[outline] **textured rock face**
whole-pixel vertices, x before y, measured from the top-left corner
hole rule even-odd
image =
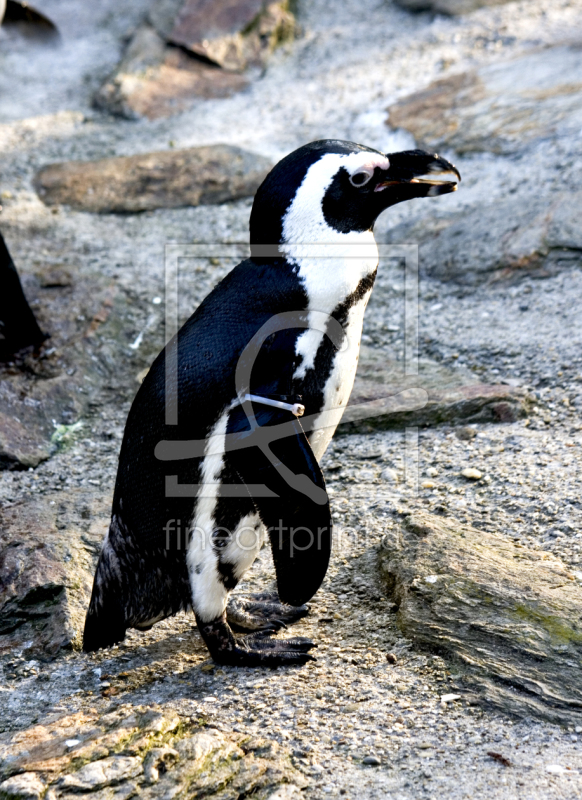
[[[544,147],[561,147],[566,165],[576,158],[572,148],[582,124],[582,51],[574,46],[558,46],[540,50],[533,50],[518,58],[489,65],[433,82],[426,88],[389,107],[389,125],[409,129],[420,146],[429,149],[452,148],[459,154],[487,152],[514,158],[532,154],[532,162],[544,157]],[[579,265],[582,242],[582,228],[577,211],[582,200],[579,188],[532,178],[525,160],[521,184],[488,200],[486,194],[477,205],[470,199],[465,207],[440,217],[424,217],[411,224],[400,225],[389,231],[388,242],[417,241],[420,245],[420,263],[425,274],[440,280],[472,285],[491,279],[515,277],[528,273],[544,278],[560,269]],[[466,178],[473,180],[471,172],[463,171]]]
[[[47,379],[34,381],[26,374],[5,375],[0,381],[0,396],[2,400],[2,409],[0,413],[0,468],[24,468],[33,467],[50,456],[54,449],[55,436],[57,432],[53,420],[58,420],[66,425],[72,423],[78,416],[82,404],[71,390],[70,379],[65,375]]]
[[[383,352],[363,347],[354,388],[340,426],[340,433],[362,433],[411,426],[421,426],[449,423],[457,424],[477,422],[512,422],[527,415],[532,402],[524,390],[506,385],[489,385],[476,383],[474,375],[464,370],[450,370],[435,362],[424,360],[419,361],[417,375],[404,375],[403,362],[385,360]]]
[[[100,88],[94,97],[96,106],[116,115],[131,119],[142,117],[153,119],[170,116],[187,108],[194,98],[225,98],[243,89],[248,83],[246,76],[233,72],[229,72],[190,56],[178,48],[166,46],[165,42],[151,25],[144,23],[137,29],[117,70]]]
[[[169,797],[216,797],[222,800],[235,800],[247,793],[261,800],[296,797],[307,784],[305,777],[292,767],[288,753],[275,742],[240,734],[227,734],[214,730],[206,731],[188,718],[182,718],[170,709],[156,706],[125,706],[102,716],[95,711],[81,712],[30,728],[23,732],[0,738],[0,770],[4,776],[11,775],[0,786],[0,797],[33,800],[42,797],[47,787],[61,798],[73,798],[90,791],[93,798],[128,798],[136,794],[146,798]]]
[[[582,247],[582,227],[577,210],[582,202],[582,193],[548,192],[541,186],[539,195],[530,197],[525,203],[522,198],[503,199],[491,205],[463,210],[443,218],[398,226],[390,231],[389,241],[401,241],[403,236],[407,240],[420,242],[420,261],[424,273],[440,280],[472,285],[491,279],[518,277],[528,272],[534,276],[545,277],[560,267],[577,266],[580,262],[580,251]]]
[[[115,212],[133,212],[190,205],[215,204],[253,195],[272,165],[267,159],[235,147],[215,145],[174,151],[167,151],[127,157],[110,158],[92,162],[72,162],[50,165],[37,174],[35,182],[38,193],[46,205],[65,204],[80,210],[102,213]]]
[[[73,496],[42,497],[25,505],[17,505],[3,510],[0,525],[0,650],[7,653],[23,646],[30,654],[53,655],[61,648],[75,646],[79,643],[92,584],[94,562],[108,523],[109,506],[108,497],[77,493]],[[83,508],[84,519],[76,518],[78,506]]]
[[[409,129],[421,145],[430,149],[451,147],[460,153],[483,150],[498,153],[521,151],[526,144],[543,139],[558,132],[563,135],[576,134],[582,123],[582,52],[579,48],[562,46],[528,53],[511,61],[485,66],[474,72],[467,72],[434,82],[425,89],[406,98],[389,108],[389,122],[391,126]]]
[[[380,565],[388,591],[398,605],[398,623],[402,631],[419,645],[450,657],[462,671],[464,686],[482,695],[483,700],[511,713],[536,716],[558,722],[568,721],[578,724],[582,721],[582,681],[579,674],[582,652],[582,588],[563,563],[547,554],[518,547],[506,539],[464,525],[453,519],[418,512],[406,518],[400,530],[385,538],[380,554]]]
[[[244,88],[249,81],[241,73],[246,67],[263,63],[278,44],[294,36],[297,27],[287,1],[266,3],[261,0],[233,0],[217,3],[212,0],[163,0],[152,5],[148,20],[136,30],[116,71],[101,87],[95,97],[96,105],[115,114],[130,118],[145,116],[151,119],[169,116],[187,108],[194,98],[227,97]]]
[[[262,0],[229,0],[217,3],[212,0],[185,0],[171,23],[156,26],[169,42],[185,47],[194,54],[207,58],[225,69],[234,70],[244,69],[249,63],[258,63],[268,55],[278,42],[289,38],[294,34],[295,22],[286,2],[276,2],[266,3]],[[154,22],[160,19],[159,11],[152,10],[151,17]]]
[[[408,10],[415,11],[432,11],[439,13],[450,15],[457,15],[471,12],[480,8],[501,5],[511,1],[512,0],[397,0],[398,5]]]

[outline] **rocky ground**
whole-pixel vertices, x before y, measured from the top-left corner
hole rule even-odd
[[[225,98],[193,100],[174,116],[123,120],[93,106],[94,95],[116,68],[128,38],[145,16],[150,0],[86,5],[49,0],[41,7],[61,28],[62,48],[46,50],[0,29],[1,226],[42,326],[53,334],[42,356],[5,368],[0,378],[2,463],[3,549],[0,557],[1,765],[4,793],[21,797],[64,797],[82,791],[104,800],[140,795],[165,796],[409,798],[574,798],[582,795],[581,722],[498,711],[493,698],[468,692],[457,664],[407,638],[378,561],[382,541],[418,510],[444,516],[562,560],[577,591],[582,583],[581,548],[582,351],[579,114],[581,88],[576,70],[582,22],[580,3],[530,0],[486,7],[457,16],[417,14],[389,2],[298,3],[298,37],[281,44],[264,65],[247,68],[248,87]],[[86,656],[75,650],[94,562],[105,528],[125,416],[141,375],[164,342],[164,246],[167,242],[212,244],[215,249],[183,262],[179,314],[184,319],[237,258],[220,246],[245,241],[251,200],[123,214],[98,214],[43,204],[33,187],[38,170],[55,162],[123,156],[222,143],[275,159],[308,140],[324,137],[348,138],[389,151],[431,141],[458,165],[464,179],[456,195],[406,204],[382,216],[376,234],[382,244],[420,243],[419,328],[420,385],[428,373],[440,388],[500,385],[516,393],[510,415],[476,415],[455,400],[427,426],[353,425],[338,433],[323,461],[337,527],[333,564],[308,617],[292,629],[318,641],[317,661],[299,670],[264,671],[213,667],[190,617],[181,614],[107,652]],[[391,364],[392,374],[412,365],[405,335],[406,272],[387,250],[366,320],[364,365]],[[264,550],[241,592],[273,586],[271,558]],[[441,124],[447,113],[464,124],[455,131]]]

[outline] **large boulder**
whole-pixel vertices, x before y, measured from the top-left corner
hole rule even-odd
[[[420,647],[448,657],[460,674],[459,693],[477,693],[482,702],[521,716],[532,715],[563,724],[582,725],[582,679],[580,669],[582,657],[582,588],[576,576],[559,560],[544,552],[530,550],[499,536],[475,529],[456,520],[419,511],[405,517],[402,524],[385,537],[380,553],[380,566],[387,591],[398,606],[397,619],[400,629]]]
[[[241,73],[249,66],[263,64],[277,46],[295,35],[296,25],[287,0],[230,0],[218,3],[211,0],[163,0],[153,4],[147,19],[136,29],[116,70],[99,89],[94,99],[97,106],[112,113],[129,118],[146,117],[152,119],[169,116],[185,109],[197,98],[226,97],[244,88],[249,80]]]
[[[440,280],[472,285],[485,281],[528,274],[538,277],[546,277],[561,268],[580,265],[582,246],[582,227],[578,210],[582,201],[582,192],[550,191],[542,185],[539,194],[527,197],[512,195],[492,203],[462,209],[439,218],[421,218],[396,226],[388,232],[387,242],[415,241],[419,243],[419,262],[424,273]]]
[[[3,509],[0,519],[0,653],[24,649],[29,655],[52,656],[61,649],[79,646],[91,590],[95,563],[108,524],[110,500],[97,492],[70,491],[65,494],[47,495]]]
[[[48,205],[64,204],[79,210],[100,213],[123,213],[184,206],[222,203],[253,195],[272,165],[269,160],[259,155],[229,145],[212,145],[184,149],[108,158],[90,162],[74,161],[49,165],[40,170],[35,179],[35,185],[41,199]]]
[[[135,795],[146,798],[175,797],[215,797],[220,800],[235,800],[246,795],[262,800],[274,797],[302,797],[300,791],[310,783],[292,764],[289,751],[274,741],[255,736],[205,729],[203,720],[180,716],[170,707],[153,704],[148,706],[123,705],[104,714],[92,709],[63,716],[16,733],[0,735],[0,778],[6,778],[0,785],[0,797],[40,799],[48,789],[48,796],[72,800],[91,791],[91,797],[124,799]]]
[[[462,73],[431,83],[427,88],[406,97],[389,107],[389,126],[408,129],[421,146],[431,150],[450,146],[459,153],[475,151],[491,151],[495,153],[512,153],[524,150],[524,145],[558,135],[564,137],[577,135],[582,125],[582,51],[576,46],[557,46],[543,50],[534,50],[512,60],[486,65],[474,71]]]
[[[532,400],[524,389],[503,384],[495,385],[478,383],[468,370],[459,369],[453,370],[428,359],[419,359],[417,374],[405,374],[403,362],[388,359],[384,351],[363,346],[353,390],[338,433],[363,433],[412,426],[427,426],[445,423],[462,424],[481,422],[513,422],[528,415]]]

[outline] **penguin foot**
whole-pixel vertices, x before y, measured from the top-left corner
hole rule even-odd
[[[287,665],[302,665],[315,659],[308,651],[317,645],[304,637],[286,640],[277,640],[269,637],[270,631],[262,631],[236,640],[227,622],[225,613],[221,618],[206,623],[198,620],[198,627],[214,661],[222,665],[250,667],[258,666],[275,667]]]
[[[306,605],[295,607],[280,603],[277,593],[262,593],[246,598],[231,598],[228,603],[226,613],[228,622],[232,629],[239,632],[273,632],[297,621],[307,615],[310,607]]]
[[[308,651],[317,646],[314,642],[304,637],[298,637],[291,639],[280,640],[271,638],[267,631],[239,638],[237,644],[250,660],[246,662],[248,666],[257,665],[271,667],[286,665],[302,665],[308,662],[317,660]]]

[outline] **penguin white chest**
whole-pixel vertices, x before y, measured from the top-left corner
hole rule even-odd
[[[317,459],[322,457],[342,416],[352,389],[357,368],[364,314],[371,292],[371,280],[377,268],[378,256],[376,244],[370,234],[361,242],[362,234],[347,253],[344,244],[342,256],[329,259],[313,258],[300,261],[298,273],[305,287],[308,298],[308,328],[299,336],[296,346],[296,354],[302,357],[293,377],[300,380],[305,378],[309,370],[314,369],[317,353],[321,346],[325,346],[326,328],[332,315],[345,306],[344,319],[342,323],[344,334],[343,341],[335,353],[323,390],[323,405],[313,425],[310,443]]]
[[[344,330],[346,335],[342,347],[337,351],[333,360],[331,371],[324,387],[323,406],[313,425],[313,432],[310,438],[310,443],[318,461],[321,459],[342,417],[353,387],[358,363],[364,314],[371,292],[371,288],[361,299],[350,308],[347,321]]]

